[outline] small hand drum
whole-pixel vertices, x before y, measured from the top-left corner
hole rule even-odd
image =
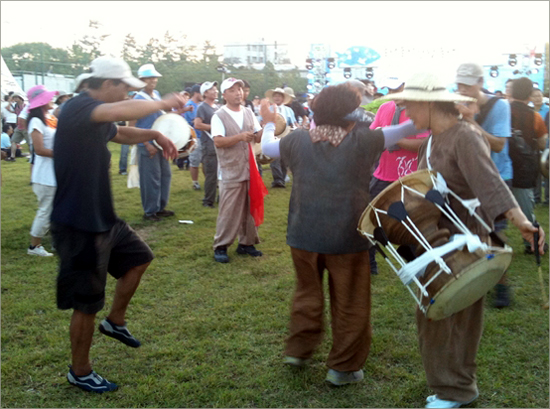
[[[281,114],[277,114],[276,119],[275,126],[275,130],[274,134],[276,139],[280,139],[287,135],[292,129],[288,126],[285,119]],[[254,143],[253,146],[253,152],[259,165],[268,164],[275,160],[263,154],[260,143]]]
[[[512,259],[512,250],[508,247],[492,247],[482,242],[478,236],[471,233],[450,207],[440,191],[451,195],[464,205],[471,208],[474,201],[464,201],[447,188],[442,177],[435,172],[427,170],[422,170],[410,174],[391,184],[372,200],[364,212],[359,222],[358,230],[373,243],[410,292],[428,319],[439,320],[447,317],[473,304],[498,283]],[[460,233],[452,236],[448,229],[440,229],[438,225],[441,217],[447,217]],[[474,207],[471,213],[483,225],[491,231],[476,213]],[[395,266],[380,246],[386,250],[399,265]],[[416,291],[412,290],[411,285],[416,285]]]
[[[157,118],[153,124],[151,129],[161,132],[165,136],[175,144],[178,151],[188,144],[191,137],[191,128],[185,119],[178,114],[172,113],[166,113]],[[153,142],[157,148],[161,149],[163,148],[154,141]]]

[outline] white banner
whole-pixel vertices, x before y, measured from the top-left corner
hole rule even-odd
[[[1,91],[2,97],[12,91],[25,95],[26,93],[21,89],[19,85],[14,78],[6,64],[2,56],[1,59]]]

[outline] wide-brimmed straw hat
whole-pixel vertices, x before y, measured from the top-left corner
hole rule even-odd
[[[265,97],[272,103],[274,103],[272,97],[274,93],[279,93],[283,95],[284,96],[283,105],[285,105],[291,102],[292,101],[292,97],[283,90],[285,89],[279,88],[274,88],[276,89],[271,89],[266,91],[265,93]]]
[[[435,74],[423,72],[415,74],[405,81],[405,86],[402,92],[390,94],[380,98],[382,100],[422,101],[444,102],[463,102],[476,101],[476,99],[449,92],[446,87],[445,83],[440,80]]]

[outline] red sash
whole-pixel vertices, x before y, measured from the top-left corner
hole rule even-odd
[[[251,144],[249,143],[250,183],[248,193],[250,200],[250,210],[251,214],[254,219],[256,228],[264,222],[264,198],[268,193],[268,191],[264,184],[259,172]]]

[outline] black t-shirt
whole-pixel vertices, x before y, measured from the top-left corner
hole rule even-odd
[[[54,146],[54,166],[57,183],[57,188],[54,200],[51,218],[53,222],[73,227],[80,230],[92,232],[103,232],[111,229],[116,220],[112,199],[109,174],[109,168],[111,155],[106,145],[117,133],[117,128],[115,124],[110,122],[99,123],[91,121],[91,114],[95,107],[103,103],[90,97],[88,93],[85,92],[67,101],[59,117]]]
[[[218,108],[214,108],[205,102],[203,102],[197,107],[196,117],[201,118],[204,124],[211,124],[211,120],[213,115]],[[215,150],[212,138],[204,131],[201,131],[201,142],[204,155],[205,154],[215,154]]]
[[[290,107],[293,111],[297,120],[302,117],[307,116],[307,114],[302,104],[297,101],[298,100],[293,100],[289,105]]]

